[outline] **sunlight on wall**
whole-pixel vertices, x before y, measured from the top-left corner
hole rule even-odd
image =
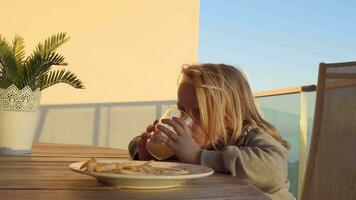
[[[67,32],[71,39],[59,49],[69,64],[69,68],[79,76],[86,86],[86,90],[76,90],[66,85],[61,84],[45,90],[42,94],[42,104],[90,103],[103,102],[142,101],[176,99],[177,79],[180,68],[183,63],[192,63],[197,62],[198,43],[198,30],[199,0],[176,0],[172,1],[158,0],[143,1],[135,0],[125,1],[111,0],[95,1],[79,0],[75,1],[67,0],[58,1],[48,0],[29,1],[17,0],[5,1],[0,2],[1,11],[0,16],[2,20],[0,33],[12,40],[16,33],[22,35],[25,39],[28,51],[33,49],[38,41],[43,41],[46,37],[58,32]]]

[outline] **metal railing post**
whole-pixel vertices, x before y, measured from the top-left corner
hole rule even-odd
[[[299,160],[298,181],[298,199],[300,199],[301,191],[303,186],[305,171],[307,163],[307,144],[308,124],[308,109],[307,92],[300,91],[300,134],[299,155]]]

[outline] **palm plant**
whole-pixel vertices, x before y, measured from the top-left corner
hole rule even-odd
[[[22,89],[28,85],[32,90],[39,88],[42,90],[58,83],[65,83],[80,89],[84,88],[83,83],[79,80],[75,74],[65,69],[52,69],[52,66],[65,66],[69,65],[64,60],[65,58],[61,55],[55,52],[57,48],[69,40],[65,33],[58,33],[46,39],[43,43],[39,43],[36,48],[32,53],[32,54],[25,58],[25,48],[24,39],[17,35],[10,44],[0,33],[0,88],[6,88],[13,84],[19,89]]]

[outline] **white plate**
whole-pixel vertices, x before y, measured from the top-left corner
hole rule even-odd
[[[187,180],[192,179],[204,177],[208,176],[214,173],[212,169],[208,167],[197,165],[179,163],[169,162],[160,162],[156,161],[151,164],[152,167],[166,168],[180,170],[185,170],[189,171],[185,174],[175,175],[156,175],[136,174],[132,175],[122,174],[106,173],[90,172],[80,169],[80,166],[85,162],[78,162],[70,164],[69,167],[73,171],[91,176],[97,179],[101,182],[108,185],[119,188],[146,189],[151,189],[170,188],[179,186]],[[104,163],[116,162],[133,163],[134,165],[138,165],[146,162],[144,161],[132,161],[102,160],[98,161]]]

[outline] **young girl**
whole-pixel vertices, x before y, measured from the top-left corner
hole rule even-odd
[[[191,116],[194,120],[196,125],[192,128],[188,127],[181,119],[176,118],[163,120],[162,122],[174,128],[175,133],[161,125],[156,126],[157,120],[147,128],[145,132],[130,142],[129,149],[130,154],[133,159],[148,160],[153,159],[146,149],[146,142],[156,128],[168,136],[163,142],[173,150],[176,158],[183,162],[203,165],[213,168],[215,172],[228,173],[254,185],[276,200],[290,200],[294,198],[289,191],[289,182],[287,178],[287,154],[289,147],[287,142],[283,140],[276,129],[259,114],[248,81],[242,72],[232,66],[221,64],[201,64],[199,65],[190,65],[182,67],[182,75],[178,91],[178,108]],[[160,137],[156,133],[154,137]]]

